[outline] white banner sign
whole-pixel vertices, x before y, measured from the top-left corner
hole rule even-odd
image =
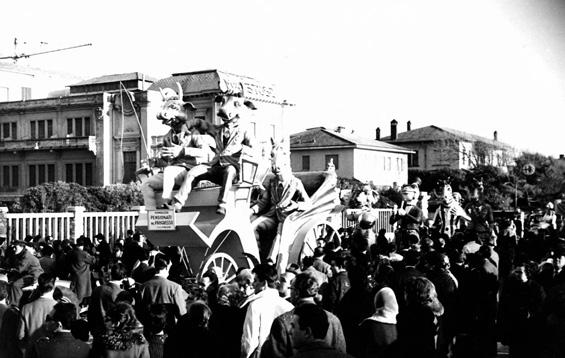
[[[175,217],[175,210],[154,210],[147,212],[148,218],[148,231],[174,231],[176,226]]]

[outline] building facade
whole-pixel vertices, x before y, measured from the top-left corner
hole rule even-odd
[[[402,147],[375,140],[359,137],[341,127],[335,130],[318,127],[291,135],[291,163],[293,171],[297,172],[304,171],[324,171],[331,160],[339,177],[356,179],[362,182],[371,182],[377,186],[383,187],[406,183],[408,179],[408,156],[412,151]]]
[[[457,130],[433,125],[415,129],[410,129],[410,121],[407,125],[407,132],[397,133],[397,121],[393,120],[391,124],[391,135],[381,139],[387,143],[400,145],[415,151],[409,157],[409,168],[417,170],[460,169],[470,169],[480,165],[490,165],[498,167],[506,167],[514,164],[514,159],[519,154],[516,149],[505,143],[498,141],[498,134],[495,130],[492,140],[487,138]]]
[[[198,110],[190,114],[215,123],[221,123],[217,115],[217,104],[214,100],[217,95],[226,91],[229,86],[243,86],[247,96],[257,104],[258,109],[249,122],[261,143],[266,146],[271,136],[278,137],[282,135],[281,127],[287,104],[275,97],[273,88],[246,77],[211,70],[190,73],[176,74],[159,81],[137,72],[127,74],[104,76],[70,85],[70,95],[66,96],[0,103],[0,201],[13,201],[27,188],[46,182],[60,181],[75,182],[84,185],[106,185],[114,183],[129,182],[135,179],[135,170],[140,167],[142,160],[159,155],[159,144],[162,137],[170,129],[155,118],[162,104],[162,97],[158,89],[168,87],[177,90],[177,81],[183,87],[184,99],[192,102]]]

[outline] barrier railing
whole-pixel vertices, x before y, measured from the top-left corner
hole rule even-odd
[[[393,210],[391,209],[372,209],[371,212],[376,218],[376,224],[374,228],[375,233],[382,229],[385,229],[387,233],[391,233],[394,231],[392,225],[389,224],[390,217],[392,216]],[[357,218],[363,211],[360,209],[348,209],[343,211],[342,220],[342,227],[346,228],[349,227],[354,226],[358,223]]]
[[[123,212],[85,212],[83,207],[70,207],[69,212],[61,213],[6,213],[7,235],[8,242],[15,240],[21,240],[28,236],[39,236],[43,237],[50,236],[55,240],[69,239],[73,241],[82,234],[92,239],[97,234],[103,234],[111,244],[117,238],[125,236],[127,230],[134,230],[136,220],[139,214],[137,211]]]

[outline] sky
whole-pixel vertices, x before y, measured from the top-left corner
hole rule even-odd
[[[93,46],[19,60],[21,64],[68,72],[87,78],[107,74],[138,71],[160,78],[179,72],[216,69],[252,77],[275,85],[281,97],[296,105],[285,127],[292,133],[316,126],[346,126],[362,136],[373,137],[378,126],[383,136],[389,135],[391,119],[399,121],[399,131],[405,131],[407,121],[411,121],[413,129],[430,125],[444,126],[492,138],[493,132],[498,130],[498,139],[521,149],[556,156],[565,151],[565,0],[372,0],[326,1],[310,0],[261,1],[257,0],[177,1],[51,1],[27,0],[2,4],[3,19],[0,23],[0,55],[12,55],[14,36],[21,42],[17,52],[29,52],[89,43]]]

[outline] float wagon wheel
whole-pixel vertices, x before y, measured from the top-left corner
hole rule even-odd
[[[341,238],[336,228],[326,221],[324,221],[312,226],[305,234],[302,247],[299,258],[301,262],[304,257],[313,256],[314,250],[317,246],[317,240],[320,238],[324,239],[326,242],[333,242],[337,237],[341,242]]]
[[[230,282],[235,279],[238,270],[238,266],[234,259],[229,255],[223,252],[216,252],[210,256],[204,265],[203,272],[206,272],[210,270],[214,272],[218,275],[218,279],[219,283]]]
[[[212,246],[204,257],[206,257],[200,271],[201,275],[211,269],[218,275],[219,283],[234,281],[238,268],[253,268],[253,262],[246,255],[243,249],[240,235],[235,230],[225,230],[217,235]]]

